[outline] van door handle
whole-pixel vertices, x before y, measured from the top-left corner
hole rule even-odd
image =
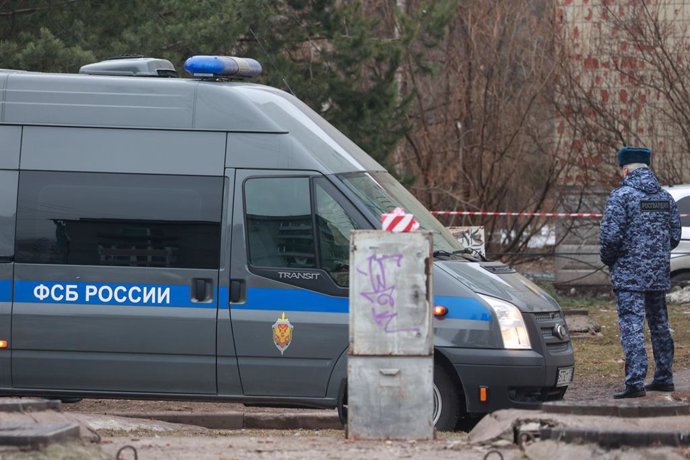
[[[230,280],[230,288],[229,303],[241,303],[246,301],[246,286],[244,280]]]
[[[191,297],[193,302],[205,302],[209,301],[213,299],[213,283],[212,279],[208,278],[193,278],[191,288]]]

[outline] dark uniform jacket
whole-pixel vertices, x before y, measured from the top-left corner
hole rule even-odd
[[[610,268],[611,282],[614,290],[635,291],[645,291],[666,290],[670,289],[670,251],[678,245],[681,235],[681,225],[677,206],[670,194],[661,188],[656,177],[649,168],[639,168],[628,174],[623,180],[622,186],[611,192],[600,228],[600,259]]]

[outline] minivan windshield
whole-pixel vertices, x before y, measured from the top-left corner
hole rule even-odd
[[[396,180],[390,174],[383,172],[357,172],[337,175],[345,185],[360,198],[362,202],[374,216],[378,217],[382,214],[390,212],[397,207],[403,208],[405,212],[413,214],[422,229],[433,232],[433,244],[435,253],[448,253],[448,255],[459,252],[463,252],[464,248],[440,222],[409,192]]]

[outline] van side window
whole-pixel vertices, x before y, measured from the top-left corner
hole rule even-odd
[[[219,265],[223,178],[215,177],[28,171],[21,171],[19,179],[19,193],[17,203],[17,262],[25,263],[217,269]]]
[[[268,268],[322,269],[327,272],[339,287],[349,286],[349,239],[351,230],[361,228],[334,196],[336,190],[324,177],[314,178],[311,182],[309,177],[257,177],[248,179],[244,186],[249,262],[250,266]]]
[[[349,245],[350,231],[358,228],[355,222],[351,219],[343,208],[322,186],[319,182],[315,180],[316,222],[319,245],[319,255],[320,267],[329,273],[338,286],[346,287],[349,285]]]
[[[274,178],[255,178],[247,180],[245,184],[245,204],[250,264],[259,267],[299,268],[316,268],[316,262],[310,194],[309,177],[276,177]]]
[[[17,184],[18,173],[14,171],[0,171],[0,263],[13,261],[14,251],[15,219]]]
[[[690,213],[690,196],[680,199],[677,203],[678,209],[680,214],[686,214]],[[683,227],[690,227],[690,217],[681,217],[681,223]]]

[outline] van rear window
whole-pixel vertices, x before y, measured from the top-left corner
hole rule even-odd
[[[680,199],[677,203],[678,209],[680,214],[690,214],[690,196]],[[690,227],[690,217],[681,217],[681,223],[683,227]]]
[[[17,203],[16,262],[24,263],[217,269],[219,264],[223,179],[218,177],[176,176],[122,174],[22,171],[19,178],[19,191]]]

